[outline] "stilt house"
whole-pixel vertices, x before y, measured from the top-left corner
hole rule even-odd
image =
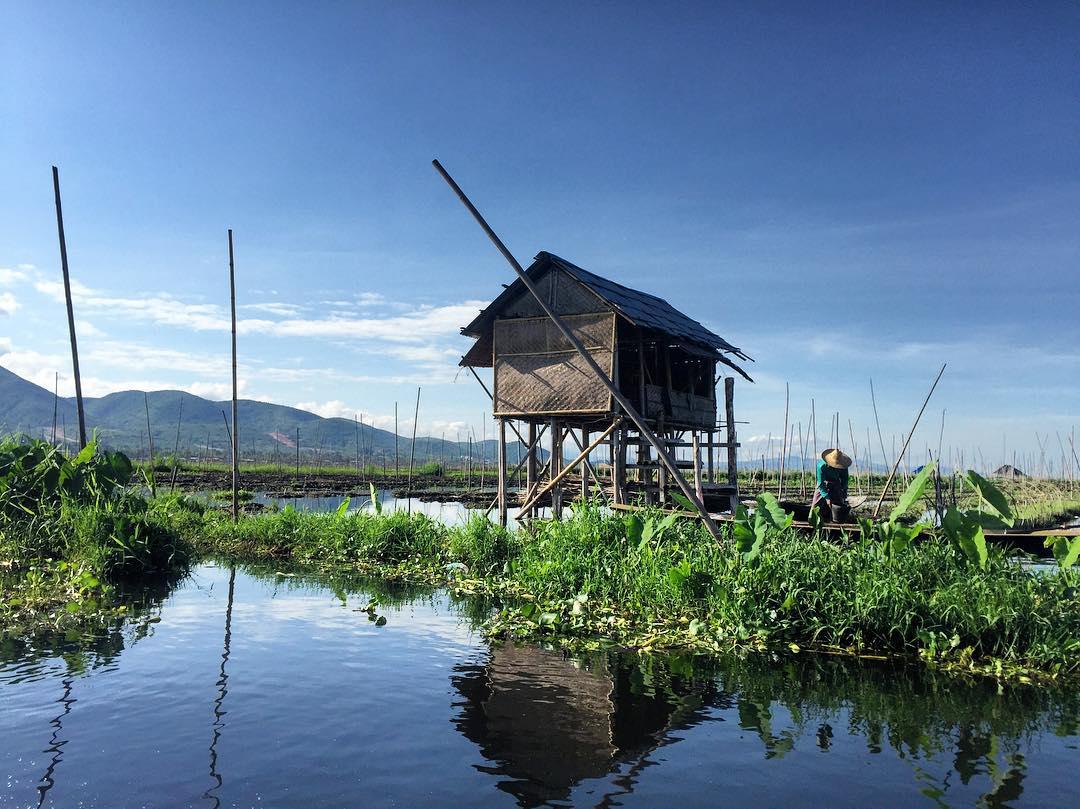
[[[751,359],[740,350],[661,299],[597,276],[551,253],[540,252],[526,273],[552,310],[559,315],[605,373],[678,457],[680,466],[693,472],[699,491],[733,500],[736,486],[733,375],[725,380],[725,422],[717,422],[717,368],[750,379],[737,362]],[[524,501],[546,487],[537,468],[536,448],[541,430],[549,431],[550,455],[547,485],[561,473],[568,434],[581,452],[581,493],[589,493],[590,481],[604,488],[615,503],[626,503],[639,491],[651,502],[666,500],[668,483],[666,470],[651,456],[651,446],[621,414],[619,404],[545,312],[520,278],[512,283],[461,332],[476,341],[460,363],[469,368],[494,368],[493,415],[499,421],[501,448],[507,420],[526,424],[530,437],[519,436],[530,449]],[[612,466],[609,480],[603,480],[590,460],[590,435],[598,431],[608,444]],[[717,480],[714,449],[727,448],[727,467],[721,484]],[[550,486],[553,510],[560,510],[563,485]],[[724,441],[714,440],[722,428]]]

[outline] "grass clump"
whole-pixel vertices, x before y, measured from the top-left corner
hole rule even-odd
[[[44,441],[0,440],[0,588],[3,605],[0,616],[4,634],[27,629],[44,622],[56,625],[59,618],[82,616],[106,608],[113,585],[135,576],[170,573],[184,568],[190,557],[190,546],[181,539],[180,525],[201,521],[200,508],[180,497],[147,499],[128,486],[132,471],[131,463],[122,453],[104,452],[93,442],[72,459]]]

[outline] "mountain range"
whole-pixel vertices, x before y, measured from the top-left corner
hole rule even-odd
[[[155,455],[171,454],[176,449],[182,458],[228,460],[230,401],[212,401],[180,390],[149,391],[121,391],[97,398],[83,397],[88,434],[95,432],[101,445],[143,458],[148,457],[147,432],[148,410]],[[297,408],[250,400],[238,401],[241,460],[288,463],[296,458],[298,436],[302,464],[315,461],[353,463],[358,457],[366,463],[394,465],[395,448],[402,468],[409,464],[411,438],[343,418],[327,418]],[[0,434],[18,433],[51,440],[55,424],[57,441],[77,446],[78,426],[75,397],[62,398],[0,366]],[[469,453],[469,443],[417,436],[415,463],[437,460],[456,464]],[[497,441],[490,439],[472,445],[473,458],[495,459]],[[517,441],[508,446],[508,458],[516,462],[518,449]]]

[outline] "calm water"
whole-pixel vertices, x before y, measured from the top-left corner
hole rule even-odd
[[[487,612],[484,604],[344,576],[308,578],[204,564],[174,589],[147,593],[131,618],[92,638],[50,638],[0,645],[0,806],[123,807],[637,806],[794,805],[869,806],[1078,805],[1080,697],[1076,694],[958,682],[923,671],[870,667],[822,657],[694,659],[605,653],[574,659],[533,646],[488,646],[472,627]],[[380,602],[372,616],[363,610],[373,598]]]

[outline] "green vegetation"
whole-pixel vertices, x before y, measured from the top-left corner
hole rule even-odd
[[[788,528],[789,520],[770,495],[762,495],[752,517],[741,511],[729,542],[714,543],[698,522],[659,512],[614,516],[590,503],[575,509],[568,520],[539,522],[527,530],[508,532],[479,517],[460,527],[447,527],[420,514],[339,511],[325,515],[286,510],[248,517],[236,525],[222,515],[207,512],[198,532],[203,550],[240,556],[351,565],[388,577],[449,584],[452,589],[498,595],[504,607],[488,627],[493,633],[518,637],[544,636],[587,648],[610,642],[642,648],[681,647],[712,651],[740,647],[825,651],[924,659],[940,666],[1018,678],[1080,676],[1080,609],[1076,572],[1064,564],[1057,571],[1036,571],[976,539],[982,529],[969,512],[957,512],[958,527],[927,541],[910,541],[895,518],[865,528],[867,533],[833,542],[825,534],[801,535]],[[1070,546],[1080,553],[1080,538]]]
[[[372,510],[350,511],[348,500],[334,513],[307,513],[290,509],[244,516],[235,525],[228,514],[179,496],[147,499],[124,483],[132,472],[126,457],[91,447],[72,460],[42,442],[0,444],[0,562],[5,568],[0,622],[7,628],[44,620],[58,627],[67,616],[106,609],[115,584],[133,576],[182,570],[193,550],[240,559],[341,566],[390,579],[449,586],[454,591],[488,594],[502,607],[487,627],[492,633],[517,637],[545,636],[586,649],[612,643],[647,649],[675,647],[714,652],[728,648],[803,649],[926,660],[940,666],[1004,676],[1070,678],[1080,675],[1080,602],[1075,564],[1080,553],[1080,538],[1056,538],[1052,543],[1059,568],[1035,570],[984,542],[983,526],[1014,523],[1013,507],[997,488],[971,472],[965,479],[974,507],[951,506],[929,540],[900,518],[910,511],[923,512],[933,470],[917,475],[884,521],[862,523],[857,534],[832,540],[825,533],[799,534],[772,495],[761,494],[752,513],[741,508],[723,543],[715,543],[697,521],[657,511],[618,515],[589,502],[578,506],[567,520],[538,522],[520,531],[507,531],[480,517],[453,528],[420,514],[384,513],[376,500]]]
[[[180,498],[146,499],[128,486],[133,466],[124,454],[101,451],[94,441],[72,459],[44,441],[0,441],[0,572],[0,633],[36,625],[63,626],[111,608],[114,585],[138,575],[168,575],[184,567],[190,558],[189,546],[179,538],[180,511],[195,518],[197,511]]]

